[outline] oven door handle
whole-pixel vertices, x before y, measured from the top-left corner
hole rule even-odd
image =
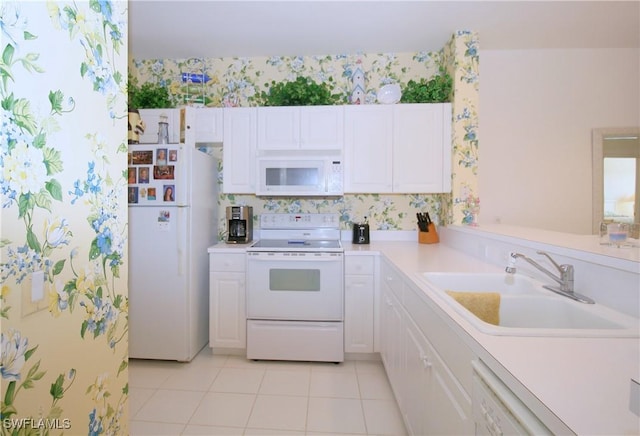
[[[338,262],[342,261],[342,256],[294,256],[272,255],[261,255],[249,254],[248,262],[258,261],[262,262],[277,261],[282,261],[282,260],[294,262]]]

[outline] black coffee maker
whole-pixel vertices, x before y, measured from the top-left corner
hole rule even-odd
[[[228,206],[226,209],[226,217],[228,225],[227,243],[248,243],[252,241],[253,225],[253,215],[251,206]]]
[[[353,223],[353,231],[352,244],[370,244],[370,234],[369,225],[365,219],[365,223]]]

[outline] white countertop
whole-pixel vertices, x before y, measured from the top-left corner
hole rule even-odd
[[[236,252],[240,253],[245,252],[248,247],[255,241],[251,241],[251,242],[243,244],[237,244],[239,243],[232,244],[228,244],[224,242],[220,242],[208,248],[208,253],[215,253]]]
[[[495,359],[504,370],[500,377],[512,377],[521,387],[507,382],[517,395],[537,399],[576,434],[605,434],[609,435],[640,434],[640,418],[629,411],[630,379],[640,377],[640,338],[579,338],[494,336],[480,332],[428,288],[413,278],[416,272],[503,272],[502,268],[485,263],[441,244],[427,245],[410,242],[373,242],[367,246],[345,244],[346,255],[382,253],[423,291],[452,321],[450,325],[463,329],[475,343],[474,351],[482,357]],[[537,415],[545,411],[534,410]]]
[[[618,247],[601,244],[600,236],[594,235],[573,234],[539,229],[508,225],[499,224],[494,225],[468,226],[452,226],[456,231],[479,234],[485,233],[497,240],[510,240],[516,238],[541,244],[554,246],[584,260],[592,260],[598,263],[612,266],[634,272],[640,272],[640,241],[636,239],[629,239],[627,244],[623,247]]]
[[[581,338],[493,336],[479,331],[413,276],[418,272],[502,272],[503,268],[488,263],[441,244],[419,244],[413,241],[374,241],[367,245],[355,245],[343,240],[346,255],[351,256],[382,253],[422,290],[431,302],[448,316],[447,321],[453,329],[462,330],[474,352],[491,364],[492,368],[533,411],[546,421],[558,420],[577,434],[605,434],[609,435],[640,434],[640,418],[629,410],[631,378],[640,379],[640,338]],[[209,248],[209,252],[226,252],[246,249],[249,244],[237,245],[221,243]],[[621,259],[633,268],[637,262],[632,259]],[[515,231],[514,236],[523,237],[521,231]]]

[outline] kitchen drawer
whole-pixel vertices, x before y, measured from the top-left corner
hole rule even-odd
[[[345,274],[370,275],[374,275],[374,256],[345,256]]]
[[[216,253],[211,253],[209,264],[210,271],[245,272],[246,256],[244,253],[240,254]]]

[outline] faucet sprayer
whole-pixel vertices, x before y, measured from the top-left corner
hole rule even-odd
[[[574,292],[574,269],[573,265],[567,264],[560,265],[551,258],[549,254],[543,251],[537,251],[537,253],[546,257],[554,266],[559,272],[559,277],[542,266],[532,259],[520,253],[512,252],[509,255],[509,262],[505,270],[508,274],[515,274],[516,270],[515,263],[518,258],[522,258],[540,271],[544,273],[560,285],[559,287],[546,285],[542,286],[545,288],[559,294],[584,303],[593,304],[594,300],[586,296]]]

